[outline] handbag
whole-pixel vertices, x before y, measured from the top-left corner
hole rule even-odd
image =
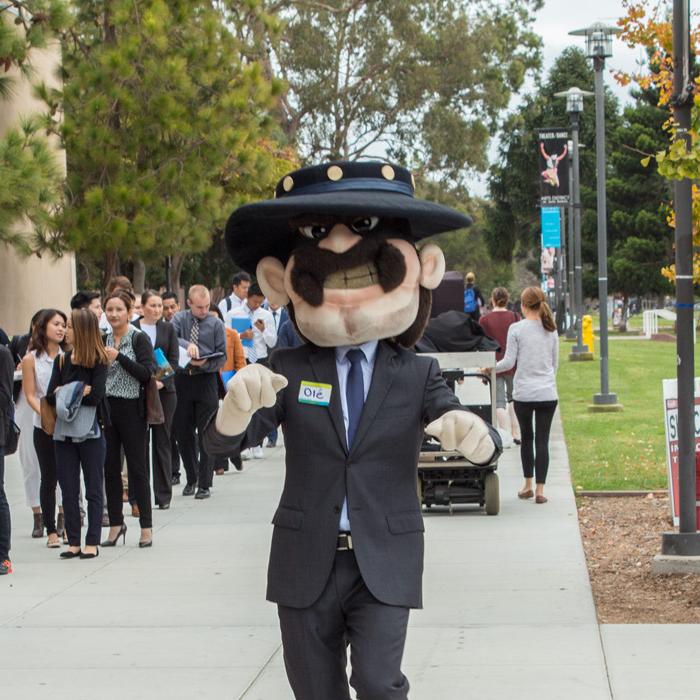
[[[165,423],[164,414],[156,379],[152,376],[148,381],[145,388],[146,400],[146,417],[148,425],[160,425]]]
[[[4,456],[8,456],[13,454],[17,451],[19,438],[21,431],[19,427],[12,418],[11,418],[7,427],[5,445],[2,447]]]
[[[46,397],[40,399],[40,410],[41,428],[46,434],[52,436],[54,433],[57,415],[55,406],[50,405]]]

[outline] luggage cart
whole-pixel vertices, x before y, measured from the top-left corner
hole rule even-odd
[[[499,485],[496,460],[488,465],[475,465],[457,452],[442,450],[438,442],[426,436],[420,454],[418,466],[418,495],[426,509],[436,505],[448,507],[451,514],[455,504],[474,504],[484,508],[488,515],[497,515],[500,509]],[[450,387],[455,389],[458,381],[467,378],[484,379],[477,369],[484,368],[490,369],[488,380],[488,400],[482,403],[463,403],[472,411],[495,426],[496,422],[496,395],[495,352],[463,352],[459,353],[424,353],[425,356],[434,357],[438,362],[442,373]]]

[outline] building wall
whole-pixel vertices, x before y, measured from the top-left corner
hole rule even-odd
[[[68,310],[70,297],[75,293],[76,281],[75,259],[71,253],[57,260],[50,256],[23,258],[7,247],[0,245],[0,326],[10,335],[27,332],[31,316],[40,308],[51,307]],[[14,69],[7,74],[15,78],[13,94],[10,99],[0,104],[0,136],[16,125],[20,118],[42,110],[43,105],[32,96],[31,84]],[[60,49],[57,43],[46,49],[32,53],[32,65],[35,71],[34,81],[43,81],[52,86],[58,86],[56,74],[60,59]],[[56,147],[56,159],[65,173],[65,153]]]

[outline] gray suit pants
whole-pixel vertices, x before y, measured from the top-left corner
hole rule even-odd
[[[321,596],[312,606],[302,609],[278,606],[287,675],[297,700],[350,700],[346,670],[348,645],[350,649],[352,671],[350,682],[357,694],[358,700],[407,700],[409,684],[400,667],[403,653],[409,612],[408,608],[386,605],[378,601],[365,586],[352,551],[337,552],[329,580]]]

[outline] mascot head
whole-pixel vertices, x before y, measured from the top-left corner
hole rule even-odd
[[[425,237],[470,225],[470,218],[447,207],[415,198],[412,173],[401,167],[379,162],[335,162],[301,169],[284,176],[276,186],[275,199],[242,206],[231,215],[226,226],[226,244],[233,259],[241,268],[255,275],[265,295],[274,303],[287,306],[300,334],[315,345],[326,347],[360,344],[370,340],[392,338],[408,348],[420,338],[430,315],[431,292],[441,281],[445,268],[443,252],[432,242],[418,249],[415,244]]]

